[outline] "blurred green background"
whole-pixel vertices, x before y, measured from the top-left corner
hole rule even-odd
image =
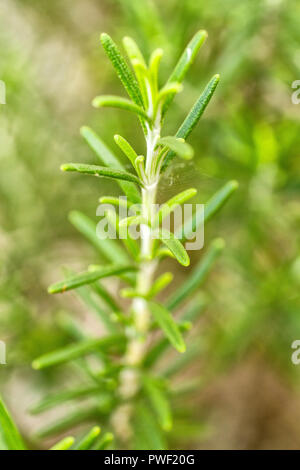
[[[231,178],[239,181],[239,190],[206,230],[206,239],[221,235],[226,241],[225,252],[205,286],[209,301],[198,328],[199,339],[204,345],[188,375],[203,381],[194,394],[191,412],[200,426],[186,425],[176,446],[183,448],[300,448],[300,367],[291,363],[291,343],[300,337],[300,201],[300,158],[299,105],[292,103],[292,82],[300,78],[300,3],[296,0],[213,0],[209,1],[179,0],[1,0],[0,77],[6,84],[6,103],[0,109],[0,276],[0,339],[7,343],[7,366],[0,366],[0,388],[23,434],[30,440],[34,432],[46,418],[29,416],[28,406],[45,391],[68,379],[51,372],[44,374],[33,372],[30,363],[36,356],[66,343],[70,339],[60,324],[63,311],[69,311],[89,329],[93,324],[86,309],[72,295],[51,298],[46,291],[48,285],[61,277],[61,264],[76,269],[94,263],[97,255],[68,222],[68,211],[78,209],[95,219],[97,200],[111,184],[60,174],[59,165],[66,161],[94,161],[94,156],[79,136],[79,129],[84,123],[94,128],[112,148],[114,133],[123,135],[139,149],[143,139],[133,117],[114,111],[95,111],[91,105],[92,98],[100,93],[120,94],[120,85],[99,44],[99,32],[107,32],[119,43],[124,35],[132,35],[146,55],[157,46],[164,48],[162,79],[166,79],[181,50],[198,29],[207,29],[209,36],[185,82],[184,92],[175,99],[165,131],[174,131],[211,76],[220,72],[221,81],[214,98],[190,141],[195,150],[195,161],[184,168],[177,161],[161,183],[161,201],[173,194],[178,186],[197,185],[201,203]],[[172,264],[179,283],[186,274]],[[186,377],[178,375],[177,382],[182,383]]]

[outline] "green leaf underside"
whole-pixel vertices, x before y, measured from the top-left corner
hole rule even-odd
[[[33,368],[38,370],[53,366],[62,364],[89,354],[99,351],[104,351],[106,352],[113,348],[118,349],[124,345],[125,339],[123,335],[114,335],[97,339],[91,339],[82,341],[43,355],[33,361]]]
[[[15,425],[9,413],[4,404],[0,396],[0,450],[25,450],[25,446],[20,434]]]
[[[52,294],[61,293],[65,292],[65,291],[79,287],[83,285],[89,284],[106,277],[123,274],[123,273],[136,270],[136,268],[132,266],[115,266],[105,266],[89,271],[83,272],[62,281],[56,283],[52,285],[48,288],[48,292]]]
[[[61,166],[62,171],[75,172],[102,177],[123,180],[132,182],[140,185],[142,184],[138,178],[134,175],[130,173],[123,171],[95,165],[90,165],[82,163],[66,163]]]
[[[193,271],[189,278],[184,282],[182,286],[178,288],[171,298],[167,303],[167,309],[172,310],[180,305],[182,301],[186,298],[199,287],[205,279],[213,265],[215,261],[222,251],[224,247],[224,241],[221,239],[215,239],[211,244],[208,250]]]
[[[86,126],[81,128],[81,134],[91,148],[103,164],[108,167],[117,169],[118,170],[125,171],[124,167],[118,159],[102,140],[93,130]],[[119,185],[126,195],[131,202],[137,203],[141,202],[141,199],[139,191],[135,184],[125,181],[121,180],[117,180]]]
[[[217,86],[219,81],[219,75],[215,75],[210,81],[201,95],[194,105],[176,134],[176,137],[186,139],[190,134],[198,122],[207,106],[212,97]],[[171,151],[167,154],[163,164],[162,170],[165,170],[175,155],[175,152]]]
[[[166,308],[159,304],[154,302],[150,301],[149,306],[151,312],[155,320],[163,331],[170,342],[175,348],[179,352],[183,353],[186,349],[185,344],[179,329],[170,312]]]

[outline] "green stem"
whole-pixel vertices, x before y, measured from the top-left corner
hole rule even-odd
[[[147,352],[147,337],[150,325],[150,314],[147,301],[141,297],[133,298],[131,309],[133,317],[133,328],[129,329],[127,333],[128,339],[128,344],[126,353],[124,359],[124,368],[121,374],[119,392],[121,400],[126,404],[120,406],[114,415],[112,421],[116,428],[116,431],[123,440],[129,440],[131,436],[131,430],[130,421],[133,409],[133,399],[139,390],[140,384],[140,367]],[[159,176],[153,171],[156,154],[155,147],[160,136],[161,128],[160,124],[161,120],[159,109],[152,128],[148,127],[148,132],[146,136],[147,151],[146,166],[145,172],[147,180],[144,184],[142,191],[142,214],[151,225],[154,219],[155,213],[156,196]],[[142,294],[146,294],[152,286],[154,274],[157,266],[157,261],[152,259],[153,241],[151,234],[151,230],[148,225],[141,225],[141,259],[137,276],[137,291]],[[152,97],[148,102],[152,102]]]

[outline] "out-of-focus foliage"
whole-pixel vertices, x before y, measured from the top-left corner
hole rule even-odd
[[[125,35],[135,37],[146,54],[156,45],[165,49],[163,79],[194,31],[205,27],[210,37],[189,75],[184,91],[172,105],[170,132],[183,119],[188,102],[191,106],[209,77],[218,71],[221,79],[215,101],[190,140],[195,150],[195,163],[183,172],[178,162],[162,183],[163,196],[172,195],[186,181],[197,187],[201,202],[230,178],[238,180],[241,188],[221,215],[207,227],[206,238],[218,233],[227,241],[227,247],[217,270],[206,285],[209,301],[199,324],[195,365],[177,378],[177,389],[174,393],[177,415],[172,445],[180,447],[213,447],[258,448],[299,447],[299,369],[291,363],[291,342],[300,335],[299,300],[300,268],[299,232],[300,220],[299,106],[291,103],[292,81],[299,79],[300,6],[298,0],[214,0],[207,2],[168,0],[164,2],[145,0],[65,1],[1,0],[1,32],[0,79],[6,82],[7,102],[0,110],[1,274],[0,301],[0,339],[7,341],[8,365],[0,369],[1,387],[27,440],[32,438],[32,427],[37,428],[40,422],[27,416],[27,407],[35,398],[69,380],[51,371],[38,376],[30,371],[30,362],[34,357],[66,343],[72,336],[63,309],[85,322],[87,331],[93,330],[93,321],[84,308],[80,309],[71,295],[63,299],[48,299],[46,286],[58,277],[57,259],[74,269],[74,260],[95,262],[95,253],[81,240],[67,221],[68,209],[75,207],[95,218],[95,208],[88,203],[100,192],[93,180],[88,187],[84,179],[69,180],[59,174],[59,165],[66,159],[91,161],[92,154],[83,144],[77,130],[86,122],[101,132],[101,136],[111,144],[111,129],[142,146],[133,120],[112,111],[100,115],[91,109],[90,102],[94,95],[118,90],[118,84],[97,43],[99,32],[105,29],[118,40]],[[175,366],[165,374],[174,377],[177,370]],[[184,279],[179,272],[178,285]]]

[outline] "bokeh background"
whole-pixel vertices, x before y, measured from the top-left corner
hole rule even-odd
[[[101,93],[119,94],[121,87],[100,46],[99,32],[108,32],[119,44],[123,35],[130,35],[138,42],[146,55],[157,46],[165,49],[161,78],[165,79],[184,46],[198,29],[207,29],[209,36],[185,82],[184,92],[176,98],[169,116],[166,133],[176,129],[208,80],[215,73],[221,73],[221,82],[213,99],[190,141],[195,149],[195,162],[183,169],[177,161],[162,182],[160,196],[162,201],[182,187],[197,186],[201,203],[230,179],[239,180],[239,190],[207,228],[206,240],[222,235],[226,242],[226,249],[205,285],[208,303],[197,329],[202,347],[187,375],[201,382],[193,395],[191,414],[194,420],[182,422],[179,442],[174,435],[174,445],[180,448],[271,449],[300,447],[300,367],[291,363],[291,343],[300,337],[300,259],[299,240],[300,218],[300,106],[292,103],[292,82],[300,78],[300,3],[296,0],[184,0],[0,0],[0,77],[7,85],[6,104],[0,108],[0,339],[7,343],[7,366],[0,366],[0,389],[19,427],[33,447],[41,448],[46,444],[32,437],[40,425],[56,415],[32,417],[27,409],[33,401],[65,379],[56,372],[38,373],[31,370],[31,361],[37,356],[69,342],[64,314],[72,314],[84,328],[92,328],[90,314],[74,295],[49,297],[46,286],[61,277],[61,264],[76,269],[98,261],[99,256],[67,220],[70,209],[81,210],[96,220],[97,199],[109,189],[117,194],[117,187],[89,179],[60,174],[59,165],[66,161],[96,161],[80,136],[79,129],[84,123],[94,128],[109,145],[114,146],[113,133],[124,135],[139,148],[143,143],[135,119],[121,112],[93,110],[91,99]],[[186,274],[174,265],[179,284]],[[186,379],[179,375],[179,383]]]

